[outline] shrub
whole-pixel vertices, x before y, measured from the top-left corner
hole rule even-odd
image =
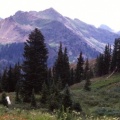
[[[4,106],[8,107],[8,103],[6,99],[6,93],[4,92],[2,93],[1,102]]]
[[[112,116],[116,117],[120,117],[120,110],[114,110],[106,108],[100,108],[98,109],[94,112],[94,113],[101,116],[106,116],[104,115],[109,116],[111,116],[114,117]]]
[[[31,107],[36,107],[37,106],[35,96],[34,89],[32,90],[31,101]]]
[[[80,103],[76,102],[75,104],[74,102],[72,109],[76,111],[77,112],[81,112],[82,110]]]

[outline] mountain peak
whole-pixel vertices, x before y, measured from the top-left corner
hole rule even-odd
[[[54,9],[53,8],[49,8],[45,10],[39,12],[39,16],[45,19],[55,19],[63,17],[61,14]]]
[[[25,12],[22,11],[20,10],[16,12],[15,15],[20,15]]]
[[[55,9],[51,7],[52,8],[49,8],[45,10],[43,10],[43,12],[50,13],[55,13],[59,14]]]
[[[101,29],[107,30],[108,31],[113,32],[113,30],[108,26],[104,24],[102,24],[98,27]]]

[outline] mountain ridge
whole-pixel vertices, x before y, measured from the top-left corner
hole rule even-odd
[[[50,8],[45,10],[37,12],[35,11],[31,11],[27,12],[21,11],[16,12],[14,15],[4,19],[0,22],[0,43],[6,45],[4,44],[18,43],[22,43],[26,41],[30,32],[36,28],[40,29],[45,38],[45,41],[47,45],[50,49],[49,50],[54,52],[55,55],[49,58],[54,59],[57,54],[59,43],[62,42],[63,46],[68,48],[68,53],[70,60],[70,62],[75,62],[80,52],[82,51],[83,53],[84,58],[90,58],[88,59],[95,58],[100,52],[102,53],[106,44],[112,44],[114,43],[114,39],[119,37],[119,35],[117,34],[104,29],[96,28],[95,26],[85,23],[82,21],[76,18],[77,19],[72,19],[68,17],[63,16],[58,12],[52,8]]]

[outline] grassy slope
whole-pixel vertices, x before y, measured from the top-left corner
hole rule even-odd
[[[98,78],[95,78],[91,80],[92,84],[91,85],[91,91],[89,92],[83,90],[84,82],[71,86],[71,91],[74,99],[80,102],[83,109],[86,113],[91,114],[89,113],[100,115],[105,115],[120,116],[119,113],[120,115],[120,74],[116,74],[107,79],[107,76],[102,77]]]
[[[97,119],[100,120],[109,120],[107,119],[114,120],[112,119],[118,120],[120,116],[119,117],[120,113],[120,74],[116,74],[107,79],[107,76],[96,78],[92,79],[91,82],[92,82],[91,87],[91,91],[89,92],[83,90],[84,82],[79,83],[72,86],[70,88],[73,100],[80,102],[81,105],[83,109],[83,111],[89,115],[90,115],[89,120],[93,120],[93,118],[91,118],[91,114],[95,115],[93,116],[104,115],[111,116],[113,117],[105,118],[103,117],[102,119],[101,117]],[[56,120],[56,119],[55,115],[50,115],[52,114],[47,113],[47,111],[41,108],[36,110],[25,110],[24,108],[30,107],[30,105],[24,104],[15,104],[14,100],[15,98],[15,93],[7,93],[7,95],[9,95],[12,101],[12,105],[9,109],[9,110],[0,105],[0,120],[5,120],[3,119],[10,120],[11,117],[11,120]],[[72,120],[76,120],[76,118],[72,118]],[[94,118],[94,120],[95,120],[98,118]],[[114,118],[117,117],[116,119]]]

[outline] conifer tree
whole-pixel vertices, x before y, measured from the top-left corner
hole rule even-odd
[[[54,65],[54,67],[53,71],[54,69],[53,73],[55,74],[53,74],[56,81],[57,82],[59,78],[61,79],[62,83],[62,88],[64,88],[66,84],[70,84],[70,72],[69,59],[67,54],[67,50],[66,46],[63,53],[62,48],[62,43],[60,43],[60,45],[57,58]]]
[[[14,92],[15,90],[15,88],[13,80],[13,70],[11,66],[10,66],[8,71],[7,74],[8,87],[8,92]]]
[[[1,80],[0,83],[0,94],[2,91]]]
[[[16,103],[22,102],[21,101],[19,95],[19,91],[17,89],[15,93],[17,93],[15,95],[15,99]]]
[[[97,57],[96,62],[95,68],[96,70],[96,76],[100,76],[104,75],[104,56],[105,55],[101,54]]]
[[[36,93],[37,92],[41,91],[42,85],[45,81],[46,83],[47,77],[47,65],[48,51],[46,47],[46,45],[44,41],[44,37],[39,29],[35,28],[35,30],[34,30],[30,33],[29,38],[25,43],[24,50],[24,55],[23,53],[24,58],[23,65],[22,67],[24,75],[23,74],[25,81],[24,85],[25,87],[25,91],[28,91],[28,94],[31,94],[32,93],[32,89],[34,89]]]
[[[55,82],[56,84],[59,77],[60,77],[63,82],[62,77],[63,79],[63,54],[62,47],[62,43],[60,42],[59,50],[58,51],[58,55],[53,68],[54,76],[54,80],[56,80]]]
[[[104,70],[104,75],[109,73],[110,66],[111,60],[111,48],[109,44],[105,46],[104,57],[104,67],[103,72]]]
[[[1,97],[1,101],[4,106],[8,107],[8,103],[6,97],[6,92],[3,92]]]
[[[32,90],[31,101],[31,107],[36,107],[37,106],[35,96],[34,89]]]
[[[19,63],[15,64],[15,65],[13,69],[13,80],[14,86],[14,90],[18,89],[19,84],[22,78],[21,71],[21,67]]]
[[[16,103],[17,102],[21,102],[21,97],[20,99],[21,91],[23,82],[22,79],[23,81],[21,71],[21,67],[19,63],[18,63],[16,64],[15,65],[13,69],[13,79],[15,90],[16,95],[15,98]]]
[[[88,69],[89,71],[89,65],[88,58],[85,63],[84,73],[84,77],[86,80]]]
[[[116,71],[120,72],[120,38],[116,38],[118,39],[115,39],[113,52],[112,57],[111,66],[110,70],[111,68],[111,71],[117,70]]]
[[[60,109],[62,102],[62,97],[60,92],[61,88],[60,84],[61,86],[61,80],[59,79],[57,84],[53,83],[53,84],[50,89],[50,92],[48,97],[49,99],[48,103],[49,107],[49,108],[52,112],[54,109]]]
[[[44,82],[42,86],[41,97],[41,101],[40,99],[41,103],[46,104],[48,100],[49,93],[48,92],[48,88],[45,82]]]
[[[81,51],[78,59],[77,64],[75,71],[75,83],[81,82],[81,81],[83,78],[83,71],[84,73],[83,67],[84,61],[82,56],[82,52]]]
[[[90,88],[91,83],[90,80],[90,71],[88,59],[87,58],[85,65],[85,71],[84,69],[85,73],[84,71],[85,75],[84,73],[85,77],[84,75],[85,79],[85,84],[84,89],[88,91],[92,90]]]
[[[1,80],[1,85],[2,91],[8,92],[9,88],[9,85],[7,77],[7,68],[6,68],[3,73]]]
[[[63,79],[62,83],[63,85],[61,86],[65,87],[66,84],[70,85],[71,84],[70,77],[70,70],[69,59],[67,53],[67,48],[65,47],[63,55],[63,68],[62,73],[63,71],[63,76],[62,81]]]
[[[71,68],[70,73],[70,85],[73,85],[75,83],[74,78],[75,80],[75,76],[73,68]]]
[[[81,112],[82,110],[82,108],[79,102],[76,102],[73,104],[73,108],[71,108],[77,112]]]
[[[47,72],[47,86],[50,87],[51,87],[52,83],[53,83],[53,79],[52,70],[50,67]]]
[[[1,74],[0,76],[0,94],[2,92],[2,88],[1,81]]]
[[[71,109],[72,107],[72,103],[73,103],[71,98],[70,91],[68,87],[68,85],[66,85],[63,95],[62,106],[63,104],[65,111],[68,107],[69,108]]]
[[[91,90],[90,86],[91,84],[89,75],[89,71],[87,71],[86,76],[84,88],[85,90],[90,91]]]

